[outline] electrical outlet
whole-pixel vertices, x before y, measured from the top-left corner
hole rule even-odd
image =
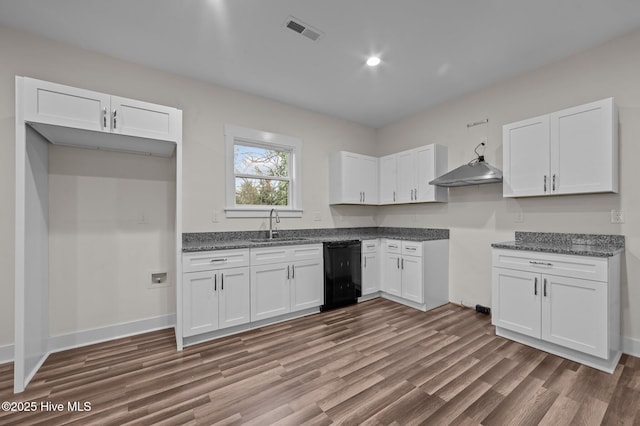
[[[147,217],[144,211],[138,213],[138,221],[137,219],[138,224],[146,224],[147,222]]]
[[[217,210],[215,210],[212,215],[212,222],[215,223],[219,223],[219,214]]]
[[[624,222],[624,216],[622,210],[612,209],[610,213],[611,217],[610,220],[612,224],[623,224]]]
[[[514,219],[514,223],[523,223],[524,221],[524,216],[523,212],[516,212]]]

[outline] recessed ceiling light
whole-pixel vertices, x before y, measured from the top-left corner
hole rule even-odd
[[[374,67],[380,64],[381,63],[381,59],[379,57],[375,56],[372,56],[367,59],[366,64],[369,66]]]

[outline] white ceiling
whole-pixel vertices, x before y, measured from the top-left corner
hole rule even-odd
[[[54,0],[0,0],[0,23],[120,58],[251,93],[374,127],[380,127],[418,111],[516,74],[588,48],[640,27],[640,1],[636,0]],[[324,36],[315,42],[282,27],[290,15],[324,32]],[[381,54],[382,64],[374,70],[363,64],[369,54]]]

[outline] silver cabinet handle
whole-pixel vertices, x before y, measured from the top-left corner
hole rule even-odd
[[[415,247],[408,246],[407,248],[406,246],[406,250],[415,251],[418,249]]]
[[[537,290],[538,278],[536,277],[534,277],[534,295],[538,296],[537,295],[538,293]]]
[[[103,109],[103,129],[106,129],[107,125],[107,109],[105,106]]]
[[[367,259],[368,258],[364,257],[364,266],[366,269],[367,265]]]
[[[553,264],[548,262],[530,261],[529,262],[530,264],[535,265],[552,266],[553,266]]]
[[[417,201],[417,188],[415,188],[414,191],[414,200]]]
[[[217,291],[217,274],[215,274],[214,277],[214,292]]]
[[[211,262],[223,262],[229,260],[226,258],[214,258],[216,259],[211,259],[210,263]]]
[[[547,281],[546,277],[543,281],[543,296],[546,297],[547,297]]]
[[[400,259],[398,256],[397,261],[397,269],[401,268],[400,267]]]
[[[219,274],[221,275],[221,290],[224,290],[224,273]]]
[[[290,265],[287,265],[287,280],[291,279],[290,278]]]
[[[396,191],[393,191],[393,200],[395,203],[396,199]]]
[[[401,269],[404,269],[404,259],[402,259],[401,262]]]
[[[295,265],[292,265],[292,274],[291,278],[294,279],[295,279]]]
[[[544,175],[544,191],[546,194],[547,190],[547,175]]]
[[[398,246],[394,244],[391,244],[387,247],[392,248],[398,248]]]
[[[363,191],[363,202],[366,202],[366,193],[367,192]]]
[[[369,244],[368,243],[367,248],[374,248],[375,246],[375,244]]]
[[[555,191],[556,189],[556,174],[553,174],[552,179],[552,191]]]

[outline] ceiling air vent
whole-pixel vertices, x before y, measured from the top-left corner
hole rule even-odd
[[[313,41],[316,41],[323,36],[322,32],[304,23],[298,19],[291,16],[289,16],[285,22],[283,26],[295,32],[304,36]]]

